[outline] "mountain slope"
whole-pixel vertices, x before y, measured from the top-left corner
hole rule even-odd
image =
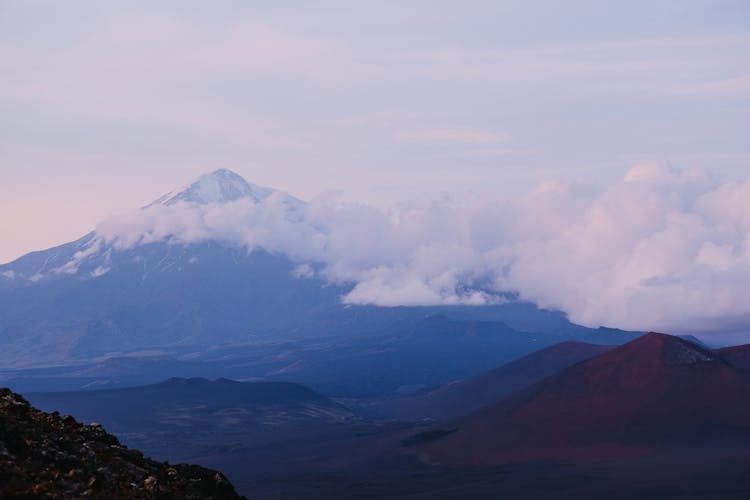
[[[737,368],[746,371],[750,371],[750,344],[744,344],[742,345],[734,346],[717,349],[715,352],[721,357]]]
[[[381,395],[439,384],[480,373],[492,367],[558,341],[561,336],[554,334],[518,332],[502,322],[480,321],[458,321],[439,314],[404,324],[394,325],[380,334],[350,340],[347,345],[293,356],[282,369],[268,374],[269,379],[304,381],[328,394],[350,397]]]
[[[174,376],[193,377],[272,380],[298,382],[330,395],[356,398],[371,397],[435,386],[477,375],[514,359],[573,336],[565,333],[534,333],[518,331],[499,321],[461,321],[439,315],[413,320],[387,321],[389,317],[407,317],[430,312],[428,308],[412,308],[401,310],[358,308],[344,308],[341,312],[352,316],[330,314],[338,321],[327,323],[330,331],[347,330],[334,335],[292,340],[281,332],[279,341],[260,337],[243,343],[220,346],[182,345],[155,348],[151,351],[113,356],[80,365],[21,369],[0,371],[0,382],[24,392],[39,392],[110,387],[124,387],[154,383]],[[619,338],[603,332],[592,332],[589,336],[593,342],[605,343]],[[461,316],[463,309],[455,308],[450,313]],[[375,321],[379,317],[384,323],[378,326]]]
[[[109,259],[110,272],[95,278],[68,277],[23,287],[1,294],[0,343],[19,360],[32,359],[38,362],[91,357],[113,352],[181,343],[211,345],[249,340],[254,335],[293,331],[307,325],[311,329],[317,327],[315,316],[319,310],[323,327],[328,310],[337,309],[340,290],[316,279],[297,279],[293,274],[294,266],[289,260],[258,249],[248,255],[246,251],[211,242],[186,246],[153,243],[112,253]]]
[[[240,382],[224,379],[210,380],[198,378],[174,378],[161,383],[120,389],[27,394],[28,399],[36,406],[44,410],[70,414],[85,422],[100,422],[127,444],[162,459],[179,460],[202,456],[203,451],[243,444],[269,442],[332,427],[337,428],[344,422],[355,421],[356,417],[349,409],[299,384],[279,382]]]
[[[241,382],[225,379],[209,380],[201,378],[173,378],[162,383],[118,389],[67,392],[33,393],[28,395],[29,400],[38,407],[71,414],[84,421],[97,421],[105,424],[115,432],[128,431],[140,426],[151,426],[156,427],[164,425],[168,414],[178,414],[185,409],[194,408],[193,416],[200,416],[200,424],[208,424],[215,416],[218,422],[227,409],[236,409],[235,413],[242,415],[242,420],[266,419],[268,413],[279,413],[276,425],[299,418],[304,419],[308,418],[335,421],[348,419],[354,416],[347,408],[302,385],[284,382]],[[187,419],[182,425],[188,425]]]
[[[130,498],[239,499],[233,487],[221,473],[193,465],[160,463],[144,457],[138,450],[125,448],[114,436],[107,433],[98,425],[83,426],[71,417],[44,413],[30,406],[26,400],[7,389],[0,389],[0,495],[4,498],[69,498],[90,497],[120,499]]]
[[[697,445],[706,441],[750,438],[750,378],[710,351],[681,339],[663,334],[651,333],[636,340],[573,366],[507,399],[486,407],[464,418],[448,424],[443,438],[420,446],[421,450],[437,462],[487,464],[549,459],[582,461],[639,455],[670,446]]]
[[[466,414],[524,388],[569,366],[607,351],[611,346],[598,345],[568,341],[545,348],[501,366],[493,370],[471,378],[450,383],[428,390],[406,395],[387,398],[376,402],[367,407],[368,411],[381,417],[404,419],[432,418],[439,420],[451,418]]]

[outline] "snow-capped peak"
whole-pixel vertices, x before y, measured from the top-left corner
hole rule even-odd
[[[212,172],[202,175],[189,185],[170,192],[157,199],[152,205],[160,204],[167,206],[180,202],[184,202],[197,204],[224,203],[243,198],[250,198],[256,203],[262,201],[272,194],[274,190],[249,183],[241,176],[229,169],[219,169]]]
[[[0,288],[7,288],[29,282],[33,283],[43,279],[73,275],[99,278],[113,269],[111,259],[113,253],[147,243],[164,242],[171,244],[187,244],[211,241],[249,248],[257,246],[276,251],[279,244],[272,236],[278,233],[318,235],[318,230],[306,222],[306,203],[281,191],[248,183],[243,177],[227,169],[219,169],[201,176],[186,186],[168,193],[141,209],[107,219],[98,225],[96,229],[79,240],[44,252],[33,253],[9,264],[0,266]],[[261,236],[268,234],[269,241],[264,241]]]

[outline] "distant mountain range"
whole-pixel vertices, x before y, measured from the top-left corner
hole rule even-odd
[[[0,382],[25,392],[38,391],[111,388],[152,383],[171,377],[223,377],[242,380],[290,381],[304,384],[332,396],[354,398],[376,396],[425,388],[473,376],[539,349],[573,337],[596,344],[618,344],[634,338],[637,334],[603,329],[566,332],[533,333],[516,331],[502,322],[458,320],[439,315],[411,320],[394,321],[369,331],[353,329],[345,333],[308,339],[291,340],[280,334],[280,340],[264,339],[223,346],[180,346],[105,358],[98,361],[86,361],[73,365],[0,371]],[[408,309],[401,313],[418,315],[420,309]],[[552,362],[550,368],[538,367],[542,374],[558,365]],[[460,317],[463,309],[454,309],[453,313]],[[525,309],[519,307],[516,313],[523,314]],[[399,312],[385,309],[385,313]]]

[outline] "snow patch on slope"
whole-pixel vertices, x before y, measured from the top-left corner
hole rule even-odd
[[[102,240],[99,238],[93,238],[85,248],[74,253],[71,259],[61,266],[53,269],[51,273],[77,274],[80,264],[90,257],[97,254],[102,249]]]
[[[102,276],[110,271],[110,267],[98,266],[97,268],[92,271],[91,271],[90,275],[95,278],[98,277]]]

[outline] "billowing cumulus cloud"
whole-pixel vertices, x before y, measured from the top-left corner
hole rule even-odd
[[[96,229],[103,240],[119,249],[162,239],[179,245],[213,238],[250,249],[258,247],[289,256],[298,264],[294,274],[303,280],[315,274],[333,282],[353,284],[344,302],[390,306],[424,304],[484,304],[503,300],[508,292],[545,307],[567,312],[572,321],[590,326],[609,325],[623,328],[694,332],[738,328],[750,317],[750,304],[744,298],[750,275],[750,183],[723,183],[702,171],[677,169],[656,164],[634,166],[620,182],[598,191],[557,182],[544,182],[517,204],[480,197],[459,200],[443,199],[398,205],[387,211],[322,196],[301,207],[290,207],[280,192],[256,204],[244,199],[224,204],[155,206],[105,221]]]
[[[248,197],[225,203],[199,204],[180,202],[168,205],[154,204],[137,211],[107,219],[98,226],[96,231],[101,238],[116,249],[130,248],[137,245],[163,241],[174,244],[187,244],[210,240],[223,241],[252,250],[259,246],[271,252],[284,254],[295,260],[315,260],[325,252],[326,235],[308,222],[299,207],[288,207],[282,193],[275,193],[258,204]]]
[[[750,184],[720,184],[698,171],[677,171],[661,166],[650,165],[631,168],[623,181],[592,197],[552,227],[532,239],[519,238],[509,271],[499,282],[541,305],[567,311],[574,321],[589,325],[606,324],[628,328],[696,331],[729,327],[742,322],[750,308],[742,304],[743,284],[747,282],[750,259],[750,224],[740,213],[750,210],[748,203],[738,202]],[[548,200],[530,199],[528,205],[538,207],[540,202],[569,208],[574,203],[570,192],[555,191],[542,194]]]

